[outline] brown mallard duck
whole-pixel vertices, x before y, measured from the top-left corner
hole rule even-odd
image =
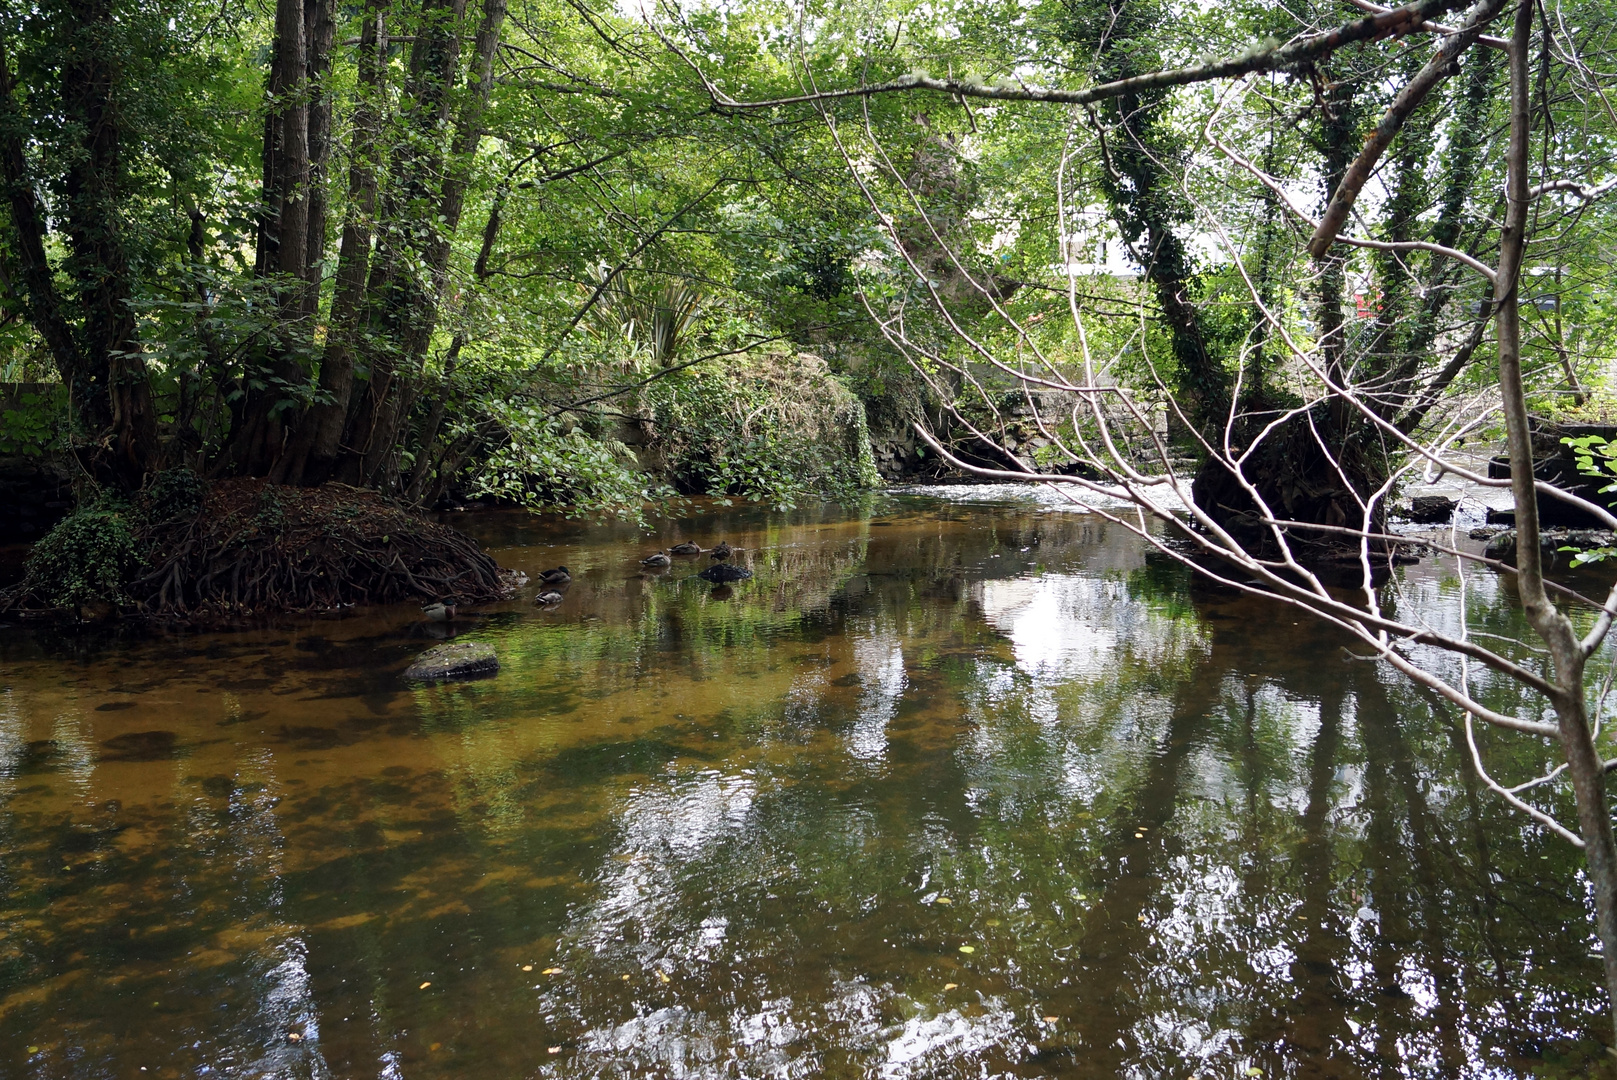
[[[447,597],[442,599],[430,602],[421,606],[422,613],[430,620],[438,622],[445,622],[454,620],[457,603],[456,597]]]
[[[720,543],[713,547],[709,553],[712,560],[719,561],[729,559],[733,551],[732,547],[725,541],[721,541]]]
[[[700,554],[703,549],[696,543],[687,541],[675,545],[668,549],[670,554],[675,555],[693,555]]]
[[[641,560],[641,565],[650,568],[657,568],[668,567],[671,563],[671,559],[666,551],[660,551]]]
[[[551,585],[558,585],[570,582],[571,576],[568,569],[564,564],[553,569],[540,572],[539,579],[542,584]]]

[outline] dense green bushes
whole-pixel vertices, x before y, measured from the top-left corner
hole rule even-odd
[[[785,508],[808,496],[845,499],[878,483],[862,403],[815,355],[778,352],[737,357],[657,374],[607,409],[558,412],[541,404],[516,400],[490,402],[487,407],[504,431],[505,441],[476,470],[472,491],[536,506],[558,506],[572,513],[607,512],[638,516],[647,502],[680,494],[739,496]]]
[[[835,377],[817,355],[787,353],[750,357],[717,371],[671,378],[654,385],[645,402],[667,476],[684,492],[737,495],[788,508],[806,492],[844,499],[877,483],[862,402]]]
[[[83,610],[96,605],[120,606],[129,602],[128,587],[130,578],[141,562],[141,550],[130,523],[131,508],[126,504],[109,501],[84,505],[50,531],[32,549],[26,562],[27,578],[25,584],[54,608]]]

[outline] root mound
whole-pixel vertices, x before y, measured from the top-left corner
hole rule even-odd
[[[206,483],[189,474],[164,473],[131,503],[82,508],[36,545],[24,581],[0,596],[0,611],[108,615],[117,612],[191,619],[346,608],[350,606],[454,597],[465,604],[503,599],[514,591],[503,572],[468,536],[413,514],[374,492],[333,483],[314,488],[283,487],[247,477]]]

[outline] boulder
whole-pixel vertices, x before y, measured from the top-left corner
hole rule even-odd
[[[1407,518],[1412,522],[1422,524],[1447,524],[1452,520],[1457,504],[1456,500],[1445,496],[1433,495],[1420,495],[1412,499]]]
[[[492,676],[498,672],[499,665],[494,648],[488,644],[473,642],[452,642],[437,646],[420,655],[404,672],[405,679],[427,682],[458,681]]]

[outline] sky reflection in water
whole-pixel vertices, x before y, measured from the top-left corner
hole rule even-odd
[[[76,636],[0,629],[0,1076],[571,1077],[1294,1076],[1581,1076],[1600,1066],[1602,1019],[1576,857],[1503,811],[1466,775],[1455,717],[1381,668],[1344,661],[1338,638],[1269,604],[1199,588],[1103,520],[1041,506],[883,498],[870,513],[715,510],[669,526],[652,545],[625,530],[493,514],[469,520],[506,563],[530,571],[566,562],[577,578],[557,611],[498,604],[447,631],[403,608],[220,635]],[[398,676],[409,658],[448,631],[495,644],[504,668],[494,681],[412,690]],[[685,537],[742,545],[757,576],[723,599],[691,575],[705,559],[643,578],[637,556]],[[1428,566],[1406,573],[1402,602],[1451,618],[1458,584]],[[1506,631],[1512,616],[1494,578],[1472,581],[1473,608]],[[1495,766],[1524,778],[1544,751],[1500,743]]]

